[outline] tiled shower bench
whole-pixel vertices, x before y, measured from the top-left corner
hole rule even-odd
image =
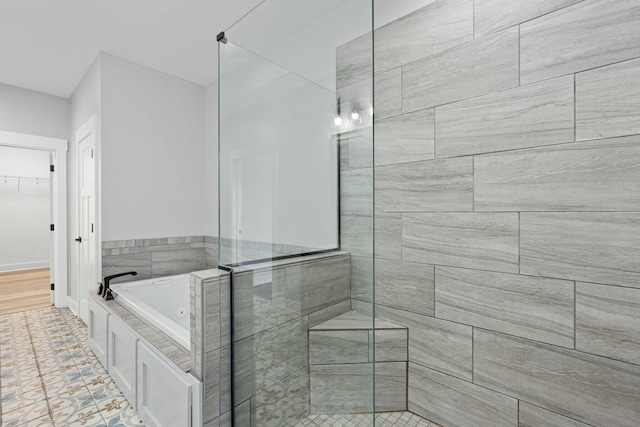
[[[311,400],[311,414],[325,414],[371,412],[372,392],[372,374],[374,355],[374,338],[372,317],[353,311],[349,311],[309,329],[309,353]],[[407,410],[407,349],[408,331],[406,327],[389,322],[375,319],[375,370],[376,412]]]

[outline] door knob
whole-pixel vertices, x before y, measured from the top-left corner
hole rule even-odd
[[[80,236],[76,238],[75,241],[78,242],[82,242],[82,237]]]

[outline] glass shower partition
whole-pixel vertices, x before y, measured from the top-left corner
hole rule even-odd
[[[373,153],[372,0],[266,0],[219,36],[219,265],[232,271],[231,308],[232,413],[234,426],[303,426],[316,416],[352,417],[355,425],[374,425],[374,405],[373,228]]]

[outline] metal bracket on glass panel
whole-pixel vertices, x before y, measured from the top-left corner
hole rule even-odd
[[[221,32],[217,35],[217,40],[218,42],[227,43],[227,39],[224,32],[225,31]]]

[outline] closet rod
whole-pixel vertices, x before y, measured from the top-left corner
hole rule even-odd
[[[48,182],[51,180],[48,178],[32,177],[18,176],[4,175],[0,174],[0,181],[23,181],[44,182]]]

